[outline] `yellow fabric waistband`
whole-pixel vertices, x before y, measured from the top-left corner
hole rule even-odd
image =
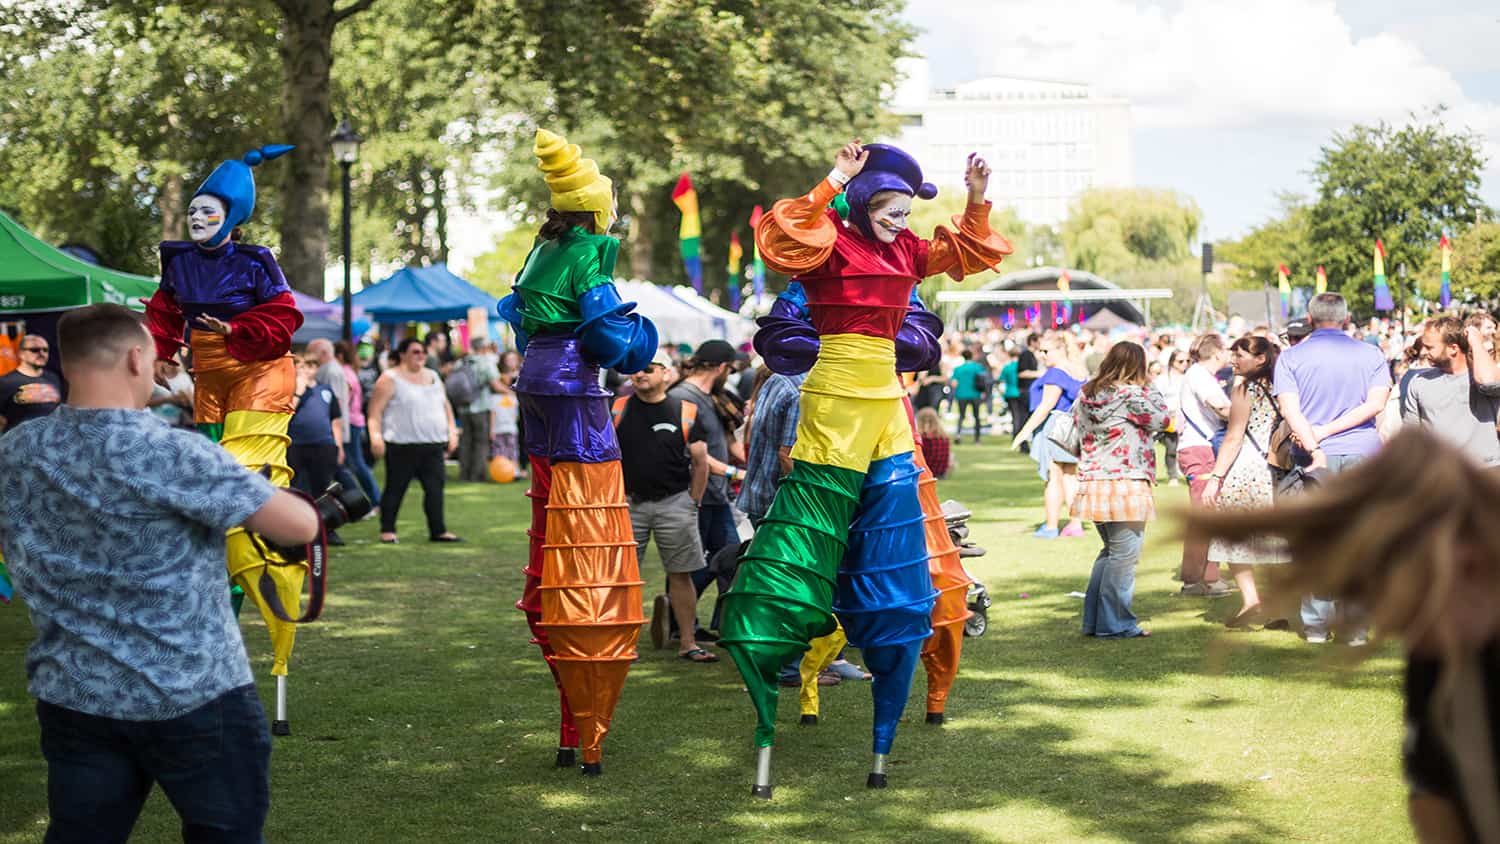
[[[868,399],[899,399],[905,395],[895,371],[895,346],[893,340],[859,334],[834,334],[821,337],[819,356],[802,387],[802,392]]]

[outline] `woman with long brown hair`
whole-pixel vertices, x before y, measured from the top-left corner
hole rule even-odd
[[[1366,610],[1358,625],[1372,623],[1378,634],[1402,639],[1407,648],[1405,768],[1411,791],[1408,810],[1419,841],[1500,842],[1500,790],[1497,786],[1500,726],[1493,714],[1500,695],[1500,553],[1500,479],[1431,433],[1409,428],[1390,441],[1376,457],[1299,496],[1283,500],[1273,508],[1248,511],[1192,511],[1187,515],[1191,535],[1240,541],[1269,533],[1285,539],[1292,561],[1281,569],[1274,594],[1292,610],[1298,595],[1313,594]]]
[[[1280,420],[1271,384],[1280,347],[1262,336],[1244,336],[1231,345],[1231,364],[1239,379],[1231,392],[1231,407],[1226,434],[1203,492],[1204,502],[1222,509],[1251,509],[1271,506],[1274,489],[1273,469],[1268,462],[1270,439]],[[1209,544],[1208,561],[1227,565],[1242,595],[1242,609],[1225,624],[1231,628],[1248,628],[1264,622],[1260,598],[1255,581],[1253,565],[1287,563],[1284,544],[1271,536],[1258,536],[1242,542],[1216,540]]]
[[[1130,341],[1118,343],[1107,352],[1096,377],[1084,385],[1073,409],[1080,439],[1078,466],[1079,489],[1072,508],[1075,520],[1093,520],[1104,545],[1094,563],[1084,600],[1083,633],[1101,638],[1131,638],[1151,635],[1140,627],[1131,609],[1135,577],[1146,523],[1155,517],[1153,490],[1156,472],[1153,436],[1168,426],[1171,414],[1163,397],[1149,382],[1144,348]]]

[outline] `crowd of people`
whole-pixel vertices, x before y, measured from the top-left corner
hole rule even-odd
[[[1165,330],[1108,335],[1075,329],[956,332],[945,337],[942,362],[906,379],[925,461],[940,478],[950,472],[971,442],[999,436],[1034,460],[1041,486],[1035,542],[1096,534],[1100,545],[1084,592],[1081,632],[1106,640],[1151,636],[1132,610],[1135,574],[1147,525],[1156,517],[1155,486],[1185,479],[1192,504],[1201,514],[1255,514],[1367,462],[1404,427],[1421,427],[1481,467],[1500,465],[1500,373],[1492,317],[1441,315],[1421,323],[1352,325],[1341,296],[1321,293],[1306,314],[1274,332],[1264,325],[1230,325],[1227,331],[1196,334]],[[638,558],[648,566],[653,539],[665,579],[651,603],[651,642],[694,664],[716,663],[719,606],[700,606],[710,587],[727,592],[743,545],[765,518],[778,484],[790,470],[803,376],[774,375],[750,350],[712,339],[689,351],[663,345],[645,368],[627,379],[606,371]],[[397,515],[411,481],[420,483],[429,541],[460,542],[446,525],[443,501],[447,460],[457,459],[460,482],[489,482],[491,461],[503,458],[526,477],[526,430],[514,384],[523,357],[480,337],[456,355],[445,329],[393,345],[313,341],[296,355],[295,410],[288,429],[294,486],[314,495],[336,480],[359,486],[378,506],[381,542],[396,543]],[[1240,608],[1225,624],[1234,630],[1297,629],[1308,643],[1366,644],[1379,599],[1345,599],[1336,589],[1279,596],[1261,566],[1284,566],[1303,550],[1281,531],[1203,516],[1218,528],[1188,535],[1177,572],[1185,599],[1240,595]],[[69,404],[107,399],[122,407],[136,399],[103,386],[110,372],[147,396],[143,402],[167,429],[192,425],[192,381],[181,358],[153,371],[120,353],[140,340],[124,317],[107,313],[63,325],[75,343],[106,350],[71,361]],[[27,336],[21,344],[21,368],[0,380],[6,446],[20,450],[26,423],[62,412],[63,384],[45,364],[51,348],[45,337]],[[188,517],[219,529],[243,522],[272,537],[302,538],[301,512],[263,485],[245,485],[243,502]],[[870,674],[841,656],[817,678],[820,685],[869,679]],[[231,671],[214,698],[227,715],[246,679]],[[58,729],[102,729],[101,723],[62,725],[66,710],[44,711]],[[193,791],[159,777],[192,811]],[[795,662],[782,675],[786,686],[803,682]],[[32,582],[26,598],[43,606],[48,598]],[[198,682],[193,678],[164,678],[163,685]],[[383,485],[370,467],[385,463]],[[65,418],[54,427],[88,422]]]

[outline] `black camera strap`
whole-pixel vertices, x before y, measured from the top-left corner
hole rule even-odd
[[[293,618],[286,610],[277,591],[275,579],[270,574],[271,565],[301,565],[301,563],[274,562],[270,551],[257,535],[255,539],[264,562],[257,586],[264,603],[278,619],[291,623],[308,623],[314,621],[320,616],[325,597],[328,563],[326,528],[319,518],[317,533],[312,542],[306,545],[306,562],[309,580],[307,603],[300,617]],[[287,489],[312,504],[313,499],[301,490]]]

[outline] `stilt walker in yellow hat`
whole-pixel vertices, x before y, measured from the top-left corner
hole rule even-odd
[[[636,551],[607,393],[598,384],[601,366],[629,374],[647,367],[658,346],[655,325],[633,311],[634,303],[622,302],[611,279],[619,242],[606,234],[615,217],[612,184],[578,148],[553,132],[538,130],[534,150],[551,192],[551,208],[510,294],[498,304],[499,315],[513,326],[525,361],[515,385],[524,418],[532,477],[533,521],[525,590],[517,608],[522,609],[558,686],[562,711],[557,766],[573,766],[576,749],[581,750],[583,774],[601,773],[602,744],[636,648],[643,613]]]

